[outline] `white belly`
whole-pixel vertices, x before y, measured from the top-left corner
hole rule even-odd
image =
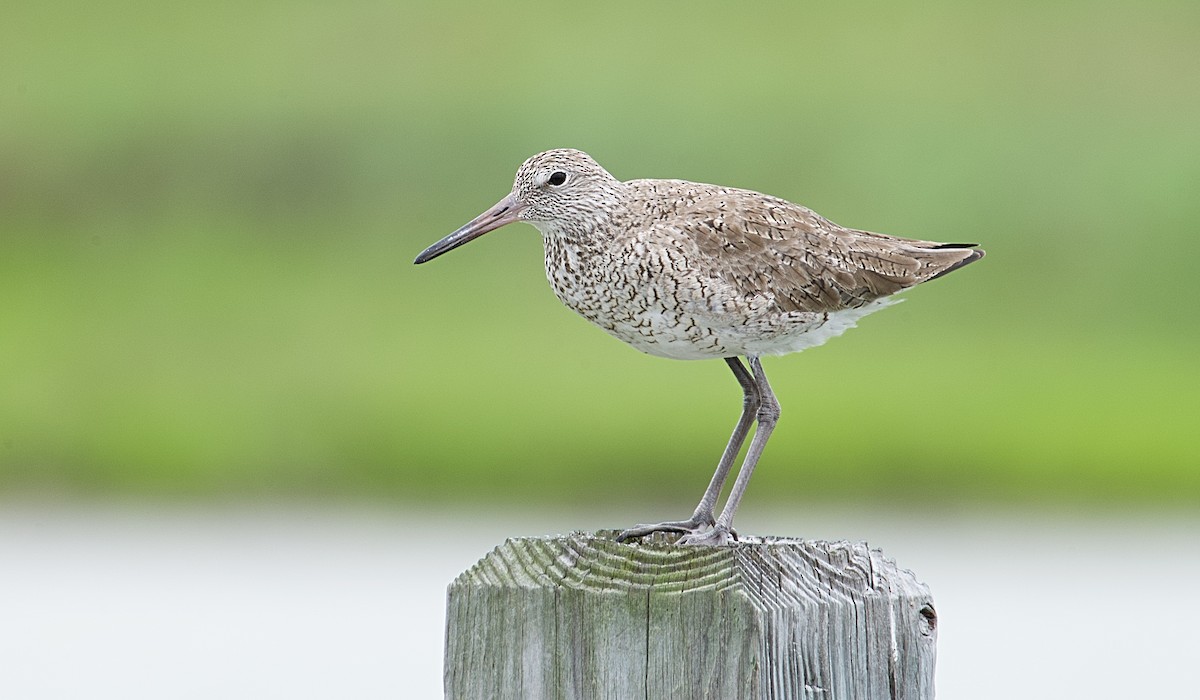
[[[899,301],[884,299],[862,307],[821,314],[797,313],[779,314],[768,322],[744,325],[737,322],[719,323],[718,319],[687,317],[668,311],[648,309],[637,314],[633,320],[597,320],[586,316],[611,335],[648,354],[675,359],[704,359],[737,356],[757,356],[789,354],[820,345],[854,327],[859,318]]]

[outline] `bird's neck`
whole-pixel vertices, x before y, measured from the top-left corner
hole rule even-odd
[[[591,209],[586,212],[581,212],[567,220],[548,222],[535,222],[535,226],[539,229],[547,246],[556,245],[587,249],[605,247],[612,243],[618,227],[613,224],[620,214],[615,206]]]

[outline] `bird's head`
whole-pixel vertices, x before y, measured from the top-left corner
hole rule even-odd
[[[423,263],[509,223],[524,221],[531,223],[545,235],[565,234],[585,234],[607,218],[619,199],[620,183],[585,152],[573,149],[554,149],[537,154],[525,161],[517,171],[512,191],[495,205],[454,232],[429,247],[416,258],[415,263]]]

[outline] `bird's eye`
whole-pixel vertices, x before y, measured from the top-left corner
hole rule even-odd
[[[557,171],[552,173],[547,182],[553,186],[558,186],[563,184],[567,178],[567,174],[562,171]]]

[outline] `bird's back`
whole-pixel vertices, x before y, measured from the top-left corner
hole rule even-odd
[[[693,245],[697,258],[693,264],[724,280],[746,296],[768,295],[780,312],[828,312],[856,308],[940,276],[984,256],[970,244],[950,244],[903,238],[842,227],[801,205],[753,191],[675,180],[634,180],[626,183],[635,194],[632,199],[648,203],[639,212],[646,218],[640,228]]]

